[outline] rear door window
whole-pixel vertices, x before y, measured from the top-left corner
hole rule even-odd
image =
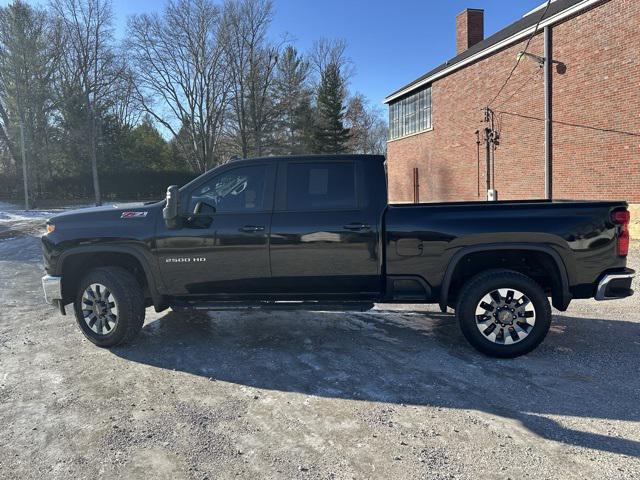
[[[287,169],[287,210],[316,210],[353,209],[357,208],[355,164],[351,162],[337,162],[317,163],[310,163],[288,164]]]

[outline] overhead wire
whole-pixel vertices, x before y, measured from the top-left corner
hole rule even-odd
[[[518,55],[516,62],[502,85],[496,94],[493,98],[488,104],[488,107],[492,105],[500,95],[511,79],[520,62],[524,55]],[[541,22],[544,19],[551,4],[552,0],[547,0],[547,3],[542,14],[538,20],[532,33],[528,39],[522,54],[526,53],[529,47],[531,42],[537,33]]]

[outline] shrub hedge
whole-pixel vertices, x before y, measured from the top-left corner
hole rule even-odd
[[[176,184],[182,186],[197,176],[195,172],[179,171],[132,171],[128,170],[121,172],[109,172],[101,173],[99,177],[102,196],[104,200],[138,200],[159,199],[164,197],[167,186]],[[63,200],[94,199],[92,179],[90,174],[84,174],[60,178],[47,179],[42,186],[41,191],[32,191],[30,195],[38,199],[56,199]],[[23,194],[23,183],[21,177],[0,174],[0,198],[8,200],[22,199]]]

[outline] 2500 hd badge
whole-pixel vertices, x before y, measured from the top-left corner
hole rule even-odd
[[[206,262],[206,258],[204,257],[170,257],[165,259],[165,263],[197,263]]]

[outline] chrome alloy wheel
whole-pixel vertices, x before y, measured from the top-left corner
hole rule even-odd
[[[110,333],[116,326],[118,319],[118,310],[117,303],[111,292],[103,285],[95,283],[88,286],[85,290],[82,297],[82,309],[84,320],[91,330],[100,335],[105,335]]]
[[[535,324],[536,316],[535,307],[529,298],[523,293],[515,289],[502,288],[492,291],[483,297],[478,304],[475,311],[477,327],[484,337],[494,343],[508,345],[520,342],[530,334]]]

